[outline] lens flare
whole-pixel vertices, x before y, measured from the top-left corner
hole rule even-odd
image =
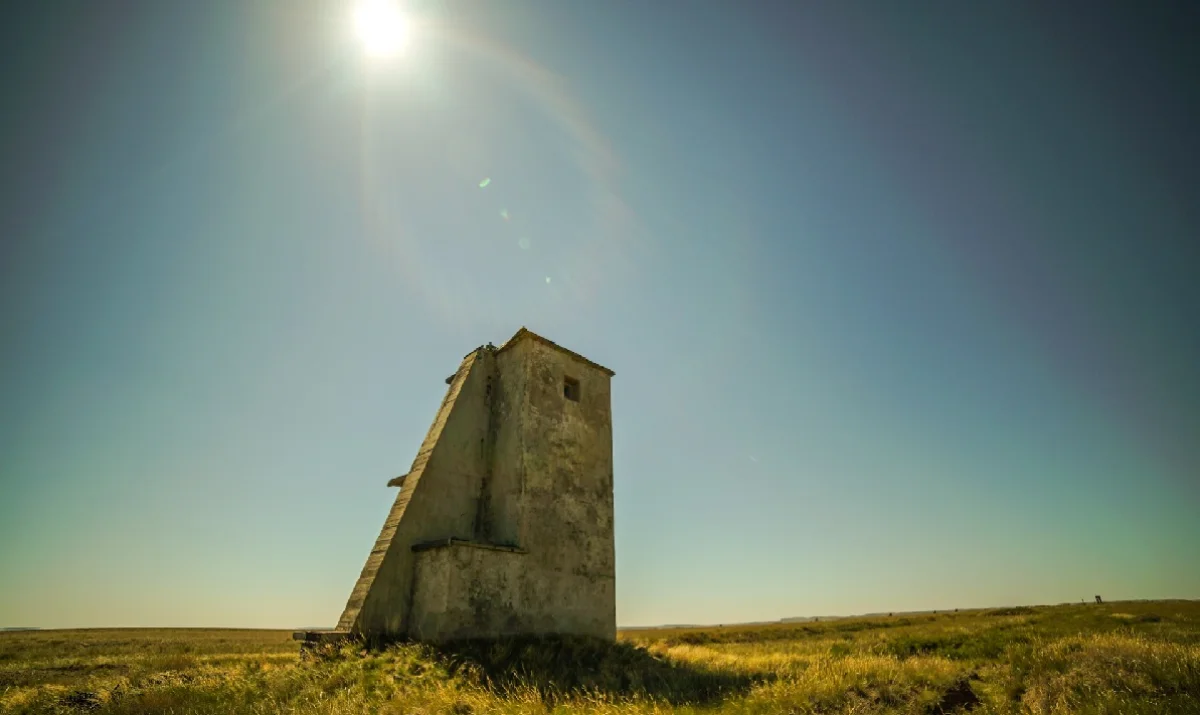
[[[394,4],[385,0],[362,0],[355,11],[355,28],[366,52],[374,57],[384,57],[393,55],[400,51],[406,43],[408,36],[408,21]]]

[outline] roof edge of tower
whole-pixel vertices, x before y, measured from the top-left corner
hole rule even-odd
[[[601,371],[610,377],[615,375],[614,371],[595,362],[544,337],[533,332],[522,326],[512,337],[495,351],[498,354],[518,343],[522,339],[529,338]]]

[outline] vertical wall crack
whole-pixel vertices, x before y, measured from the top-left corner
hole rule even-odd
[[[474,524],[474,538],[478,541],[486,542],[491,540],[493,527],[492,500],[492,476],[498,417],[499,390],[498,385],[498,369],[493,353],[488,350],[488,370],[484,390],[484,407],[487,418],[487,428],[479,446],[482,469],[481,481]]]

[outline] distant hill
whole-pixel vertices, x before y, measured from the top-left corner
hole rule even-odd
[[[987,608],[970,608],[954,609],[935,610],[879,612],[849,615],[835,615],[792,617],[782,618],[775,621],[735,622],[720,624],[671,624],[652,626],[622,626],[618,629],[624,631],[667,629],[697,629],[730,626],[744,627],[766,625],[781,623],[785,624],[833,621],[854,618],[880,618],[892,616],[916,616],[955,612],[969,612],[990,610]]]

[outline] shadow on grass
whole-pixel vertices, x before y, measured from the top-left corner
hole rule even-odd
[[[632,644],[578,637],[532,636],[490,640],[468,640],[434,647],[432,652],[456,674],[479,677],[486,686],[500,693],[525,686],[535,688],[544,699],[552,701],[565,696],[593,694],[612,699],[651,698],[676,705],[710,703],[728,696],[744,693],[756,684],[774,678],[772,674],[743,675],[707,670],[669,660]]]

